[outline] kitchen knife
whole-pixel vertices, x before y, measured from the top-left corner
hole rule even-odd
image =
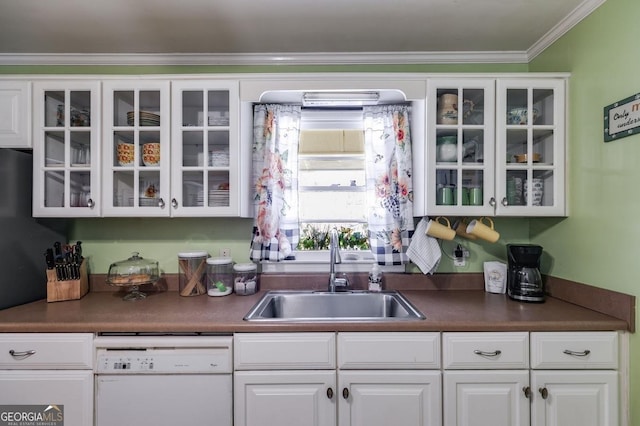
[[[58,241],[56,241],[53,246],[54,246],[54,252],[56,260],[60,257],[62,256],[62,246],[60,242]]]
[[[45,259],[46,261],[47,269],[51,269],[50,270],[55,268],[55,264],[53,250],[54,249],[48,248],[45,253]]]
[[[78,259],[82,259],[82,249],[81,245],[82,243],[81,241],[77,241],[77,242],[75,245],[73,250],[74,252],[78,257]]]
[[[64,279],[62,261],[63,263],[61,242],[56,241],[53,246],[54,246],[54,251],[55,267],[57,280],[60,281]]]
[[[65,275],[67,280],[71,279],[75,279],[75,276],[73,272],[72,257],[72,253],[69,251],[65,251],[64,258]]]

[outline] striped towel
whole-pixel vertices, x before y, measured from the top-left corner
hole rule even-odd
[[[407,254],[411,261],[417,265],[424,274],[433,274],[439,265],[441,258],[441,249],[436,239],[427,235],[426,232],[428,222],[428,218],[422,218],[416,228],[407,251]]]

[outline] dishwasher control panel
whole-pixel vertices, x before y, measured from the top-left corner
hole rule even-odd
[[[228,338],[228,344],[222,344],[218,341],[210,342],[210,345],[205,345],[202,339],[192,341],[185,339],[171,339],[163,338],[154,340],[101,338],[95,348],[96,360],[96,372],[100,374],[222,374],[232,373],[232,355],[231,342]]]
[[[114,350],[100,349],[97,353],[97,360],[96,367],[98,373],[121,374],[138,374],[142,373],[171,374],[207,373],[212,374],[230,373],[231,369],[226,355],[214,349],[186,349],[156,350],[152,349],[146,350]]]

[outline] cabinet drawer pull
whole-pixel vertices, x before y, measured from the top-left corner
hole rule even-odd
[[[562,352],[565,354],[575,356],[582,357],[586,356],[590,354],[590,350],[586,349],[586,350],[579,352],[566,349]]]
[[[492,352],[483,351],[479,350],[473,350],[474,354],[487,357],[495,357],[501,354],[501,350],[496,350]]]
[[[344,399],[348,399],[349,395],[349,391],[346,387],[344,388],[343,389],[342,394]]]
[[[328,388],[326,393],[328,398],[331,399],[332,399],[334,394],[332,388],[330,387]]]
[[[9,354],[13,357],[18,359],[22,359],[26,358],[35,354],[36,352],[35,350],[19,351],[18,352],[11,349],[10,351],[9,349]]]

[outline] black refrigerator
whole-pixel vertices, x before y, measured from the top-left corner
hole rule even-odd
[[[2,148],[0,152],[0,309],[6,308],[46,298],[46,266],[44,253],[55,241],[66,242],[65,236],[68,222],[66,219],[33,219],[32,214],[32,193],[33,165],[31,152]]]

